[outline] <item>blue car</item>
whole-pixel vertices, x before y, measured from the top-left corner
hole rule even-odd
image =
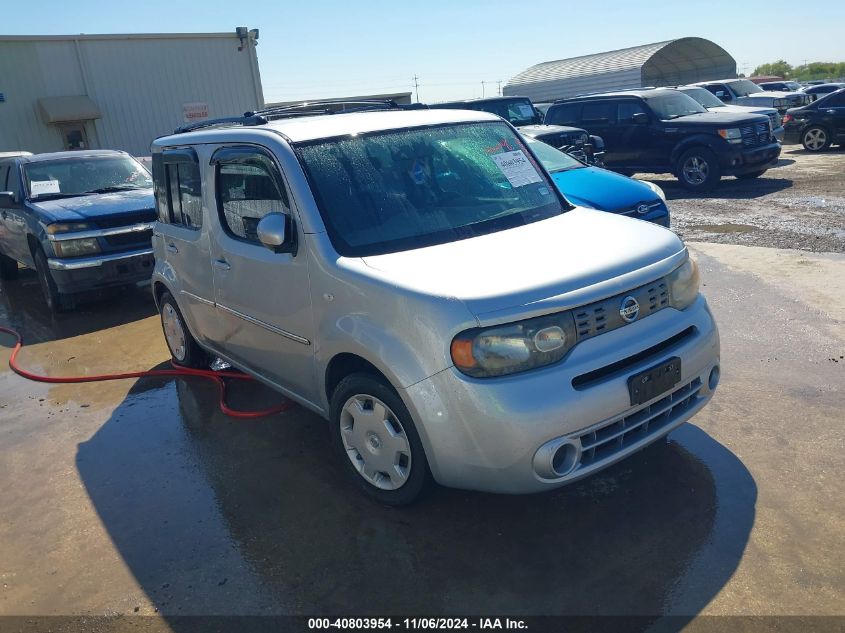
[[[551,175],[556,185],[567,200],[576,205],[619,214],[655,223],[666,227],[670,227],[670,215],[665,196],[661,188],[649,182],[636,180],[607,170],[587,165],[545,143],[525,137],[526,142],[543,165]]]

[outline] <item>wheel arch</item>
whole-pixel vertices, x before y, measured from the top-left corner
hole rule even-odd
[[[341,352],[332,357],[326,366],[324,374],[324,391],[327,402],[331,401],[332,394],[339,383],[347,376],[354,373],[361,373],[370,374],[382,379],[393,391],[398,393],[396,387],[387,375],[379,369],[376,365],[359,355],[351,352]]]
[[[685,152],[696,147],[703,147],[718,155],[719,151],[717,142],[710,135],[700,134],[688,137],[680,141],[673,149],[670,156],[670,164],[673,171],[676,171],[676,163]]]

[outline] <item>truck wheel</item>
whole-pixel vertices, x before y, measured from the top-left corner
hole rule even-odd
[[[18,262],[15,260],[1,253],[0,254],[0,279],[5,280],[12,280],[18,277]]]
[[[34,255],[34,259],[35,267],[40,286],[48,308],[54,313],[59,313],[64,312],[70,309],[74,306],[73,296],[59,291],[50,271],[46,255],[40,248],[37,248]]]
[[[159,301],[159,309],[165,340],[175,363],[179,365],[192,368],[203,369],[208,367],[208,357],[204,350],[200,347],[189,331],[182,315],[175,301],[169,292],[164,292]]]
[[[813,152],[818,152],[826,150],[831,144],[832,140],[826,129],[819,126],[811,126],[803,132],[801,138],[803,147],[808,151]]]
[[[736,177],[738,179],[752,179],[757,178],[766,173],[767,169],[762,170],[741,174],[737,174]]]
[[[385,381],[369,374],[356,373],[348,376],[339,383],[331,397],[330,416],[333,445],[342,462],[344,468],[363,492],[376,501],[391,506],[406,505],[418,499],[429,486],[431,477],[423,447],[411,416],[401,399]]]
[[[707,191],[713,188],[719,181],[721,177],[721,170],[716,154],[706,147],[695,147],[682,154],[676,165],[676,175],[681,185],[691,191]]]

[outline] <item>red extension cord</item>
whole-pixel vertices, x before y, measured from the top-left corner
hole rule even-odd
[[[232,409],[227,405],[225,397],[226,391],[225,377],[237,380],[254,380],[251,376],[236,372],[217,371],[188,368],[172,363],[174,369],[154,370],[87,376],[54,377],[39,375],[22,369],[17,363],[17,356],[23,346],[23,340],[21,334],[14,330],[0,326],[0,332],[8,334],[17,339],[9,360],[9,367],[17,374],[26,379],[38,382],[56,384],[99,382],[104,381],[150,377],[200,377],[215,381],[219,389],[219,406],[223,413],[234,418],[249,419],[272,415],[286,411],[295,405],[292,401],[288,401],[278,406],[258,411],[241,411]]]

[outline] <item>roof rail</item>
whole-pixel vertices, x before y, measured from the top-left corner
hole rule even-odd
[[[236,124],[244,126],[252,126],[264,124],[268,122],[264,117],[259,116],[255,116],[251,113],[245,113],[245,116],[235,117],[227,117],[203,120],[176,128],[173,133],[180,134],[204,128],[225,125]]]

